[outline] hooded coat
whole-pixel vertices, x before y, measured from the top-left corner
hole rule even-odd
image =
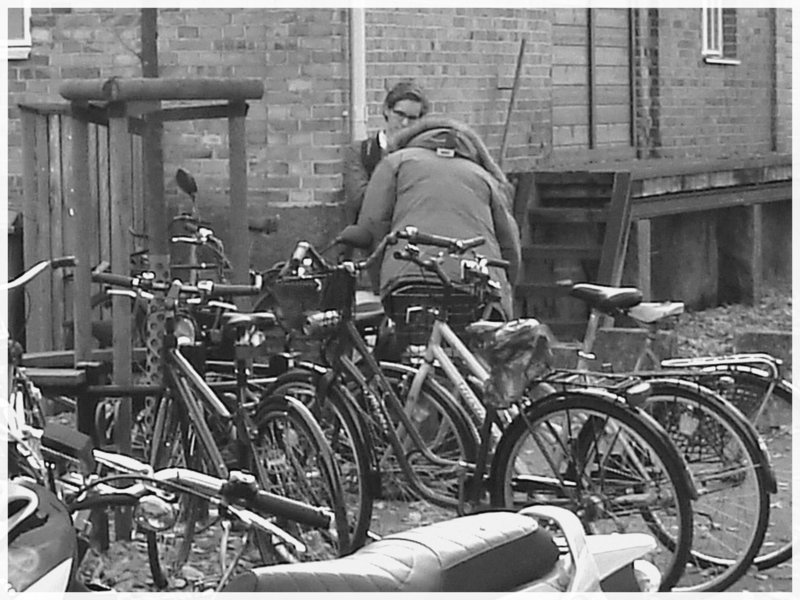
[[[503,307],[509,317],[513,314],[512,283],[516,281],[521,261],[519,231],[511,213],[510,186],[502,173],[485,168],[488,153],[477,135],[466,127],[448,120],[445,125],[428,120],[406,130],[407,139],[401,141],[402,147],[386,157],[378,164],[367,187],[358,223],[370,229],[375,245],[388,233],[408,226],[415,226],[422,232],[457,238],[485,237],[486,243],[476,250],[486,257],[507,259],[511,264],[507,276],[503,269],[491,268],[493,279],[501,285]],[[413,264],[395,259],[391,250],[381,258],[378,290],[383,297],[401,280],[420,280],[420,268]],[[458,258],[448,257],[443,264],[444,271],[456,282],[460,277],[460,262]],[[444,146],[446,152],[436,152]]]

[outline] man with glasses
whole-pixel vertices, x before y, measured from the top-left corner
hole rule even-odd
[[[404,128],[413,124],[429,111],[429,102],[420,87],[411,81],[402,81],[394,86],[387,94],[383,104],[384,128],[369,138],[352,143],[345,149],[344,160],[344,183],[345,207],[348,223],[355,223],[359,214],[368,182],[376,166],[390,150],[392,136]]]

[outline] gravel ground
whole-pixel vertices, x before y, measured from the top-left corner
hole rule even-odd
[[[738,305],[726,306],[683,315],[678,325],[679,353],[685,357],[733,352],[733,337],[736,332],[746,328],[772,329],[790,332],[792,324],[791,284],[785,283],[770,287],[759,305],[750,307]],[[108,554],[92,557],[84,572],[118,591],[154,591],[147,566],[146,554],[142,542],[113,542]],[[411,528],[448,517],[448,512],[430,506],[423,502],[401,503],[379,502],[376,509],[383,533]],[[738,582],[731,591],[765,592],[791,592],[792,570],[791,562],[765,572],[752,572]],[[186,574],[187,581],[182,581],[183,591],[191,588],[191,580],[210,572],[212,562],[216,560],[216,553],[211,550],[214,544],[210,543],[199,554]],[[772,530],[791,531],[791,515],[781,506],[773,506]]]

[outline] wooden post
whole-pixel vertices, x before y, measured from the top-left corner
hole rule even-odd
[[[127,111],[125,103],[112,103],[108,106],[110,141],[111,230],[111,271],[120,274],[128,274],[130,269],[131,236],[129,232],[132,201],[131,194],[131,148],[127,124]],[[115,385],[129,386],[132,382],[131,314],[132,306],[130,298],[118,295],[113,297],[112,306],[113,332],[113,381]],[[132,419],[130,398],[120,398],[114,431],[115,443],[119,452],[126,454],[130,452]],[[131,529],[130,508],[118,509],[115,521],[117,539],[129,539]]]
[[[50,215],[50,190],[48,140],[48,116],[36,116],[34,130],[36,181],[36,196],[35,201],[38,229],[35,252],[28,267],[40,260],[51,258]],[[32,287],[28,288],[31,305],[28,318],[30,339],[28,339],[28,351],[44,351],[54,349],[50,326],[52,311],[52,300],[50,279],[47,275],[38,277],[39,282],[32,282]]]
[[[230,255],[233,266],[233,283],[243,284],[248,283],[249,263],[249,251],[247,217],[247,171],[245,125],[245,117],[247,110],[247,105],[243,102],[230,102],[231,113],[228,120],[229,124],[229,165],[230,187],[230,208],[228,236],[232,243]]]
[[[23,196],[24,200],[23,211],[23,268],[30,268],[38,257],[39,219],[37,185],[36,152],[36,122],[40,117],[28,110],[21,110],[22,124],[23,154]],[[42,282],[35,280],[28,285],[25,303],[29,317],[25,334],[26,347],[29,351],[42,350],[41,343],[43,321],[33,309],[41,296]],[[20,337],[22,333],[13,332]]]
[[[73,308],[75,364],[89,360],[91,351],[91,253],[92,246],[87,240],[94,240],[97,234],[90,189],[89,168],[88,122],[79,116],[80,109],[74,106],[72,119],[72,164],[68,213],[70,229],[76,234],[74,251],[78,264],[74,272]]]
[[[763,294],[763,275],[764,267],[763,244],[763,204],[755,204],[751,206],[752,247],[751,254],[751,265],[752,273],[751,277],[752,289],[752,301],[754,305],[759,303]]]
[[[638,278],[638,286],[643,295],[643,298],[646,302],[652,300],[651,264],[652,258],[651,219],[641,219],[636,221],[637,260]]]

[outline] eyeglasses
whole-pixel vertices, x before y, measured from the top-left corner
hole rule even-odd
[[[408,120],[409,122],[413,122],[420,119],[422,115],[412,115],[408,114],[401,110],[392,108],[392,112],[401,120]]]

